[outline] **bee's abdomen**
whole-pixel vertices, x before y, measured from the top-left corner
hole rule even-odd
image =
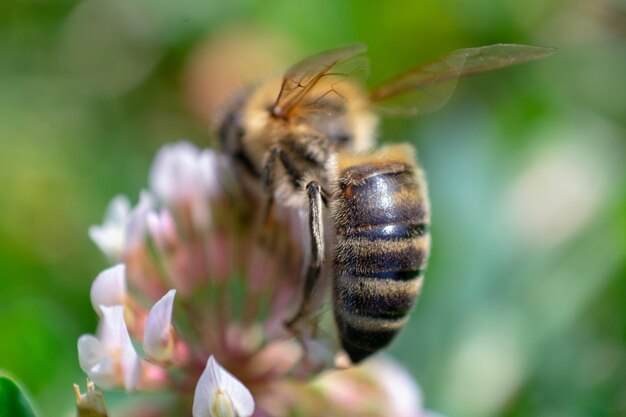
[[[399,169],[397,164],[368,164],[350,167],[341,173],[340,185],[334,208],[336,239],[334,259],[334,302],[335,318],[344,348],[354,362],[358,362],[387,345],[406,322],[419,292],[430,249],[430,237],[428,233],[429,211],[425,182],[414,166],[406,165]]]

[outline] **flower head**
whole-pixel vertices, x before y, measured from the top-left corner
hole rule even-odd
[[[165,147],[158,154],[150,176],[151,188],[142,192],[137,206],[129,211],[123,226],[124,236],[120,258],[123,263],[101,272],[92,287],[91,296],[96,312],[102,316],[97,336],[85,335],[78,340],[81,368],[101,387],[172,391],[177,399],[162,413],[187,414],[192,411],[194,417],[230,417],[302,415],[307,416],[349,416],[380,417],[393,414],[402,417],[422,416],[420,391],[399,366],[384,362],[346,371],[332,370],[345,357],[338,347],[332,323],[327,323],[328,294],[321,294],[311,302],[312,317],[289,328],[284,324],[299,308],[303,266],[308,255],[301,243],[301,230],[307,226],[306,218],[300,211],[276,205],[271,228],[258,222],[261,202],[241,188],[226,160],[220,154],[183,142]],[[144,347],[142,357],[133,349],[132,339]],[[323,274],[319,285],[328,287],[328,274]]]

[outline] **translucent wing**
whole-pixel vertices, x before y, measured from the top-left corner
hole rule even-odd
[[[442,107],[453,94],[458,78],[466,75],[493,70],[526,62],[541,58],[553,53],[554,49],[550,48],[510,44],[498,44],[482,47],[457,50],[441,57],[434,61],[422,65],[398,76],[371,91],[370,95],[371,101],[383,108],[390,108],[397,112],[412,114],[424,114],[435,111]]]
[[[301,103],[317,83],[325,77],[331,75],[330,70],[338,64],[349,60],[366,51],[366,46],[362,44],[357,44],[348,46],[329,50],[305,59],[291,67],[284,76],[280,91],[272,110],[272,114],[281,117],[286,117],[294,107]]]

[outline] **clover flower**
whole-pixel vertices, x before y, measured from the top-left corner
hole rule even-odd
[[[301,212],[278,207],[270,230],[259,221],[260,201],[243,191],[226,158],[208,149],[201,150],[186,141],[163,147],[157,156],[150,175],[150,189],[142,191],[137,205],[131,209],[124,197],[116,197],[109,207],[103,226],[92,226],[89,234],[108,258],[121,262],[97,275],[91,289],[91,300],[100,321],[96,335],[83,335],[78,341],[79,363],[88,376],[100,388],[166,392],[174,393],[155,410],[153,404],[138,405],[129,415],[171,415],[190,415],[194,417],[305,416],[383,416],[416,417],[424,415],[418,388],[402,368],[386,359],[374,357],[363,366],[346,370],[335,369],[346,360],[335,341],[326,299],[317,300],[318,315],[289,331],[284,324],[295,312],[299,304],[302,268],[308,255],[299,242],[307,224]]]

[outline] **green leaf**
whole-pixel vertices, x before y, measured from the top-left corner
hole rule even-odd
[[[20,386],[10,377],[0,372],[0,417],[36,417],[36,413],[34,411],[30,401]]]

